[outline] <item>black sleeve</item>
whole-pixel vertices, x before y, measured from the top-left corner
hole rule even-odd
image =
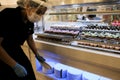
[[[32,26],[29,34],[30,34],[30,35],[34,33],[34,26]]]
[[[29,25],[29,30],[28,28],[29,32],[28,30],[29,34],[30,35],[34,33],[34,23],[29,22],[27,25],[28,27]]]
[[[4,16],[5,11],[4,10],[0,12],[0,37],[4,37],[5,33],[4,35],[5,31],[3,30],[5,30],[4,25],[5,22],[3,21],[5,21]]]

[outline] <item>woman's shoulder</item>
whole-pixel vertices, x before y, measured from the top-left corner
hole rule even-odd
[[[10,8],[8,7],[6,8],[0,12],[0,15],[8,17],[12,16],[11,17],[19,15],[21,12],[21,11],[18,7],[14,8]]]
[[[18,7],[6,7],[2,10],[0,12],[4,13],[5,12],[13,12],[17,10],[21,10],[21,8],[17,6]]]
[[[12,12],[16,9],[14,8],[4,8],[0,13],[3,14],[7,13],[5,14],[7,14]]]

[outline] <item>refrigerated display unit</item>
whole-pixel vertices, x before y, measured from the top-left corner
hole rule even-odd
[[[120,26],[120,4],[119,0],[115,1],[116,0],[111,0],[110,2],[106,0],[104,3],[104,0],[102,1],[97,2],[93,2],[74,4],[55,5],[51,11],[49,10],[48,14],[46,14],[43,18],[43,20],[37,23],[36,22],[37,28],[35,28],[40,30],[36,30],[35,34],[35,40],[37,47],[40,52],[41,55],[45,57],[48,62],[49,63],[54,64],[53,68],[55,68],[57,64],[62,64],[68,67],[70,67],[67,71],[67,72],[62,69],[59,68],[56,73],[59,74],[58,71],[61,74],[59,78],[56,78],[56,77],[55,70],[53,73],[49,74],[45,74],[44,71],[42,73],[42,66],[38,64],[36,63],[38,63],[34,57],[31,57],[32,61],[34,65],[36,74],[37,74],[37,78],[43,77],[44,79],[45,80],[69,80],[69,78],[67,77],[62,79],[62,71],[68,75],[69,70],[74,69],[81,70],[83,71],[82,76],[80,80],[84,80],[86,78],[82,78],[88,75],[90,72],[90,75],[94,74],[95,78],[98,78],[94,80],[119,80],[120,78]],[[89,15],[95,15],[95,16],[100,18],[100,20],[91,20],[87,19],[88,14]],[[88,11],[88,9],[92,9],[94,11]],[[93,80],[95,79],[89,78]],[[41,26],[42,28],[39,27]]]

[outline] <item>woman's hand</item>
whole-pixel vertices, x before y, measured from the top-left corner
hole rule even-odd
[[[48,70],[52,69],[52,67],[46,62],[44,62],[40,64],[44,67],[44,68]]]
[[[52,69],[52,68],[46,61],[45,63],[45,59],[41,56],[38,54],[35,55],[35,56],[42,66],[46,69]]]
[[[15,73],[18,77],[23,77],[27,76],[27,70],[21,65],[17,63],[16,64],[13,68],[13,69]]]

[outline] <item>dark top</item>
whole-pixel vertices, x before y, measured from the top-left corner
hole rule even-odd
[[[25,77],[21,78],[17,77],[12,68],[11,68],[6,64],[4,62],[0,60],[0,80],[2,79],[17,80],[36,80],[34,72],[32,68],[32,66],[29,60],[22,49],[20,45],[22,45],[29,35],[33,34],[34,30],[33,27],[34,29],[34,24],[30,22],[29,23],[28,19],[26,24],[23,20],[23,17],[21,11],[22,9],[19,7],[15,8],[8,8],[4,9],[1,13],[0,11],[0,37],[3,37],[4,39],[2,43],[2,46],[9,55],[17,62],[23,66],[24,66],[27,71],[28,75]],[[5,78],[4,76],[5,74]]]
[[[0,29],[0,37],[3,37],[4,39],[2,43],[2,44],[13,45],[22,45],[29,35],[33,34],[34,32],[34,23],[32,23],[29,21],[28,20],[26,24],[23,20],[23,17],[21,12],[22,8],[18,7],[15,8],[7,8],[0,12],[0,26],[1,24]]]

